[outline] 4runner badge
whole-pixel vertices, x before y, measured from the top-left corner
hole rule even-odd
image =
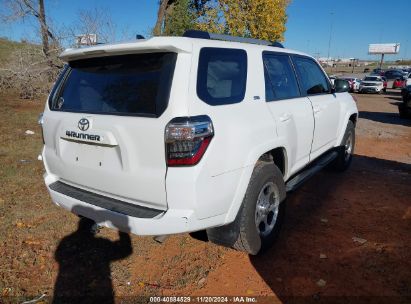
[[[82,118],[78,123],[78,128],[82,131],[87,131],[89,128],[90,124],[88,119],[84,118]]]

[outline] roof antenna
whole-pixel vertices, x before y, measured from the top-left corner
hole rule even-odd
[[[144,39],[145,39],[145,37],[139,34],[137,34],[136,37],[137,40]]]

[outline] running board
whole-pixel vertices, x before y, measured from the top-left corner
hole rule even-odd
[[[322,156],[306,169],[305,169],[288,181],[286,183],[286,191],[289,192],[294,191],[299,187],[307,180],[311,177],[316,173],[321,170],[330,163],[338,156],[338,152],[334,151],[333,151]]]

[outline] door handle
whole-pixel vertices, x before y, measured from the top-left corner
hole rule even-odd
[[[281,122],[285,122],[291,119],[291,115],[287,113],[282,114],[279,118],[279,119]]]

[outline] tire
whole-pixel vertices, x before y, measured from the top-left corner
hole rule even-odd
[[[331,168],[335,171],[341,172],[347,170],[351,164],[355,146],[355,127],[353,122],[349,120],[347,126],[346,130],[339,148],[338,149],[338,155],[332,164]]]
[[[209,240],[215,243],[233,248],[237,250],[245,252],[251,255],[257,255],[270,247],[275,241],[277,237],[284,219],[285,209],[285,205],[284,201],[286,196],[285,185],[281,171],[271,162],[260,161],[255,166],[240,209],[234,222],[226,226],[210,229],[207,230]],[[226,241],[231,238],[231,243]],[[258,221],[261,225],[256,225]],[[226,240],[224,243],[220,240]]]
[[[398,105],[399,113],[400,118],[407,118],[407,113],[405,105]]]

